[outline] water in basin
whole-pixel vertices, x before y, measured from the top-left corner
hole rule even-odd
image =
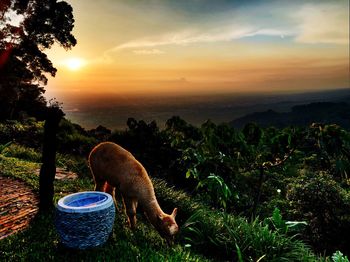
[[[88,207],[95,206],[107,200],[107,197],[103,195],[94,195],[88,194],[90,195],[84,195],[77,197],[79,198],[74,198],[69,201],[67,201],[66,205],[72,207]]]

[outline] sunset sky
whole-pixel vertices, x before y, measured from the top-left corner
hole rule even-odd
[[[341,88],[349,87],[349,0],[324,1],[320,0],[304,1],[277,1],[191,0],[65,0],[73,6],[76,23],[73,32],[79,43],[71,50],[67,51],[56,46],[46,52],[58,70],[57,76],[50,79],[46,88],[49,95],[71,95],[75,93],[119,93],[140,94],[169,93],[173,94],[239,92],[292,92]]]

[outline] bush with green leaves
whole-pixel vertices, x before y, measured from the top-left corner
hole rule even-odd
[[[138,121],[132,117],[127,120],[128,129],[124,131],[114,131],[110,137],[110,141],[120,144],[123,147],[128,150],[143,164],[147,171],[151,176],[166,179],[167,181],[180,187],[185,187],[188,183],[188,182],[183,174],[187,171],[177,160],[181,155],[180,149],[176,146],[172,147],[172,132],[165,130],[161,131],[155,121],[148,123],[142,120]]]
[[[37,149],[41,147],[42,140],[43,136],[43,129],[44,123],[42,122],[34,121],[33,119],[29,119],[21,122],[13,120],[9,120],[0,123],[0,144],[6,143],[10,141],[14,141],[20,144],[28,147],[37,148]]]
[[[196,190],[200,190],[209,193],[203,196],[210,200],[208,201],[214,206],[218,208],[222,208],[226,210],[228,204],[232,204],[233,200],[233,193],[225,182],[221,177],[211,173],[205,178],[201,178],[196,168],[187,170],[186,178],[190,178],[191,176],[198,181],[197,185]],[[238,198],[237,194],[235,198]]]
[[[56,162],[57,166],[62,167],[70,171],[77,173],[78,176],[82,178],[92,178],[92,176],[89,169],[87,159],[84,157],[79,156],[75,155],[64,154],[58,153],[56,156]]]
[[[83,128],[76,124],[74,124],[68,120],[64,119],[60,122],[57,136],[58,144],[58,151],[63,153],[67,153],[76,155],[87,156],[94,146],[98,143],[97,139],[93,137],[88,135],[88,134]]]
[[[299,232],[308,224],[304,221],[287,221],[282,218],[282,216],[281,212],[279,208],[275,208],[272,214],[272,216],[264,219],[264,224],[269,226],[269,228],[275,231],[285,234],[291,233],[294,234]]]
[[[327,173],[321,172],[319,173],[307,173],[301,176],[288,185],[287,197],[290,202],[290,212],[293,218],[307,221],[309,225],[303,235],[318,251],[323,252],[324,250],[331,252],[334,250],[346,250],[350,241],[350,219],[348,211],[350,207],[349,197],[349,193],[345,190]]]
[[[338,251],[336,251],[332,256],[332,258],[333,262],[349,262],[349,260],[347,256],[344,256],[342,252]]]
[[[23,146],[16,143],[12,143],[12,144],[6,147],[2,152],[3,155],[9,157],[13,157],[21,159],[26,160],[33,162],[41,162],[41,154],[35,150],[35,149]]]

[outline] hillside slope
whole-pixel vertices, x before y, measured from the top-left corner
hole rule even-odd
[[[292,125],[297,126],[305,126],[315,122],[327,124],[338,124],[345,128],[350,128],[350,104],[343,102],[338,103],[328,102],[319,102],[317,103],[312,103],[305,105],[293,106],[291,112],[280,113],[273,110],[269,110],[262,112],[256,112],[234,120],[230,122],[230,125],[237,128],[242,128],[246,124],[250,122],[254,122],[263,127],[274,126],[280,128]]]

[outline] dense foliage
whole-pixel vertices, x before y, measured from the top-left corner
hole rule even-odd
[[[265,258],[269,261],[279,261],[283,258],[288,261],[313,261],[317,260],[311,249],[317,254],[331,254],[340,249],[345,255],[349,255],[350,229],[350,181],[348,175],[350,171],[350,132],[336,125],[314,124],[308,127],[268,128],[261,128],[255,124],[248,124],[240,131],[223,124],[217,125],[208,121],[200,127],[194,127],[177,116],[168,120],[164,129],[160,129],[155,122],[148,123],[131,119],[127,120],[128,129],[124,131],[112,131],[102,127],[87,131],[77,125],[65,120],[61,122],[59,133],[59,153],[57,159],[59,165],[78,172],[80,178],[92,185],[91,177],[86,164],[87,155],[94,145],[102,141],[109,140],[118,143],[133,153],[144,165],[155,182],[156,192],[162,204],[170,207],[179,206],[179,224],[183,226],[178,241],[187,248],[213,259],[211,254],[218,253],[215,259],[229,260],[252,261]],[[16,157],[36,162],[40,159],[40,144],[28,138],[35,135],[39,142],[42,135],[42,124],[28,119],[26,123],[12,122],[2,123],[0,129],[1,144],[14,141],[2,149],[2,155],[9,157]],[[170,188],[161,181],[166,181],[175,188]],[[173,193],[183,189],[185,193]]]

